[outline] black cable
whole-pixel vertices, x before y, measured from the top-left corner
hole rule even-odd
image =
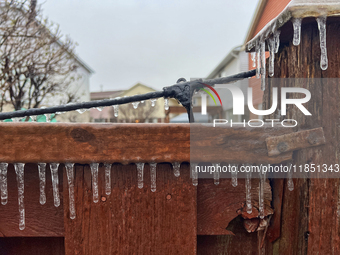
[[[148,100],[162,97],[167,98],[176,98],[187,110],[190,117],[191,115],[191,98],[194,91],[202,87],[201,80],[195,81],[183,82],[167,87],[163,88],[163,91],[152,92],[140,95],[113,99],[107,99],[103,100],[69,104],[56,106],[45,108],[35,108],[11,112],[4,112],[0,113],[0,120],[15,118],[48,114],[52,114],[58,112],[66,112],[81,109],[87,109],[100,107],[104,107]],[[223,77],[215,79],[204,80],[204,83],[210,85],[231,83],[232,82],[246,78],[250,78],[256,74],[256,70],[252,70],[247,72],[241,73],[227,77]]]

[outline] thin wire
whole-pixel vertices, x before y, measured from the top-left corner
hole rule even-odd
[[[56,106],[45,108],[32,108],[27,110],[23,110],[11,112],[4,112],[0,113],[0,120],[15,118],[21,118],[29,116],[34,116],[47,114],[51,114],[59,112],[66,112],[73,111],[81,109],[87,109],[101,107],[105,107],[114,105],[118,105],[158,98],[162,97],[167,98],[172,98],[179,99],[179,96],[173,93],[174,92],[168,88],[174,87],[183,86],[193,86],[197,85],[197,81],[193,81],[189,82],[185,82],[166,87],[161,91],[152,92],[144,94],[127,97],[94,101],[78,103],[74,103],[63,105]],[[256,70],[252,70],[247,72],[241,73],[231,76],[208,80],[204,80],[204,83],[211,85],[220,84],[224,84],[234,82],[243,79],[252,77],[256,75]],[[189,97],[193,95],[189,95]]]

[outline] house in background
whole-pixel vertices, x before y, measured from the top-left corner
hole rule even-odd
[[[119,105],[118,110],[118,117],[115,116],[113,107],[106,107],[102,109],[91,109],[90,114],[91,122],[135,123],[160,123],[169,122],[169,110],[166,111],[164,105],[164,98],[158,98],[153,104],[151,100],[141,101],[136,108],[131,104]],[[127,97],[151,92],[155,92],[156,90],[140,83],[138,83],[130,88],[126,90],[109,91],[101,92],[91,92],[91,101],[107,99],[121,97]],[[169,106],[178,105],[175,99],[169,99]]]
[[[90,101],[90,78],[94,71],[83,61],[78,57],[74,55],[74,59],[77,65],[78,66],[74,76],[79,78],[72,81],[64,95],[56,96],[52,98],[48,99],[44,101],[44,105],[50,106],[54,105],[67,103],[69,93],[73,95],[76,102],[85,102]],[[82,114],[75,111],[59,114],[56,118],[58,122],[90,122],[90,114],[88,111]]]

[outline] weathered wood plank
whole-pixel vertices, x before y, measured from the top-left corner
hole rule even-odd
[[[295,189],[289,192],[286,184],[283,193],[281,236],[274,244],[272,250],[268,250],[267,254],[277,253],[282,254],[340,254],[339,219],[336,212],[339,195],[339,179],[300,178],[294,180]],[[290,109],[285,117],[297,120],[299,124],[299,130],[323,127],[325,138],[327,142],[324,146],[304,149],[297,151],[294,155],[294,164],[339,164],[340,149],[339,145],[340,105],[338,98],[340,94],[338,79],[325,79],[313,80],[309,79],[296,83],[289,83],[294,87],[302,87],[308,89],[312,95],[311,100],[304,105],[312,114],[312,116],[305,116],[297,110]],[[294,46],[290,43],[284,46],[276,58],[275,71],[275,76],[283,78],[340,78],[340,57],[339,53],[340,43],[338,36],[340,29],[339,19],[329,19],[327,26],[327,41],[329,64],[327,71],[320,70],[320,44],[318,27],[315,21],[303,23],[301,43],[299,46]],[[271,97],[269,88],[265,96],[265,108],[270,105]]]
[[[76,188],[76,219],[70,220],[68,210],[68,192],[64,192],[65,222],[65,238],[66,254],[196,254],[196,188],[191,183],[189,165],[184,163],[181,168],[181,174],[179,178],[174,177],[170,164],[157,164],[157,190],[153,193],[150,189],[149,165],[145,165],[144,176],[144,188],[137,189],[137,173],[135,165],[126,165],[114,164],[112,168],[112,192],[110,196],[105,195],[104,186],[104,168],[100,167],[99,174],[99,193],[102,199],[95,205],[92,201],[91,178],[89,166],[77,166],[75,178]],[[63,189],[67,190],[66,181]]]
[[[266,138],[266,142],[269,156],[276,156],[284,152],[293,151],[306,148],[311,147],[319,146],[325,144],[326,142],[324,135],[323,128],[315,128],[317,129],[306,130],[275,137],[270,137]]]
[[[36,164],[26,164],[24,177],[25,181],[25,194],[24,192],[25,214],[26,226],[24,230],[19,230],[18,192],[17,189],[16,177],[13,165],[10,164],[8,168],[8,203],[5,205],[0,205],[0,235],[3,237],[62,237],[64,234],[62,199],[61,204],[57,209],[53,204],[53,195],[50,171],[47,165],[46,178],[46,204],[42,206],[39,202],[39,183],[38,170]],[[60,189],[61,199],[63,198],[62,181],[62,172],[60,168],[59,171]]]
[[[0,162],[71,162],[80,163],[103,162],[118,162],[122,163],[137,162],[176,162],[174,161],[182,162],[189,161],[190,139],[189,124],[116,124],[82,124],[60,123],[56,124],[50,123],[0,123],[0,142],[2,145],[2,152],[0,156]]]
[[[268,125],[260,128],[240,127],[226,127],[222,125],[217,125],[214,127],[211,125],[201,125],[197,124],[190,127],[190,158],[191,162],[219,162],[242,163],[252,163],[257,164],[268,163],[272,164],[279,163],[292,159],[292,152],[283,153],[273,157],[269,157],[268,154],[265,140],[269,137],[271,137],[294,132],[296,128],[284,128],[276,126],[272,127]]]
[[[191,161],[204,162],[219,162],[226,161],[236,163],[243,163],[245,156],[250,163],[279,163],[292,159],[292,152],[287,152],[274,157],[268,157],[265,139],[269,137],[294,132],[294,128],[265,127],[261,128],[230,128],[218,127],[214,128],[201,125],[177,124],[84,124],[60,123],[56,124],[50,123],[0,123],[0,141],[2,145],[2,152],[0,156],[0,161],[5,162],[73,162],[77,163],[108,162],[130,163],[143,162],[187,162]]]

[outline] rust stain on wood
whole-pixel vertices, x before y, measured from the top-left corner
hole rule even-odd
[[[283,153],[289,152],[301,149],[322,145],[326,143],[325,137],[324,135],[323,128],[315,128],[317,129],[306,130],[275,137],[270,137],[266,138],[266,143],[268,151],[268,156],[277,156]]]

